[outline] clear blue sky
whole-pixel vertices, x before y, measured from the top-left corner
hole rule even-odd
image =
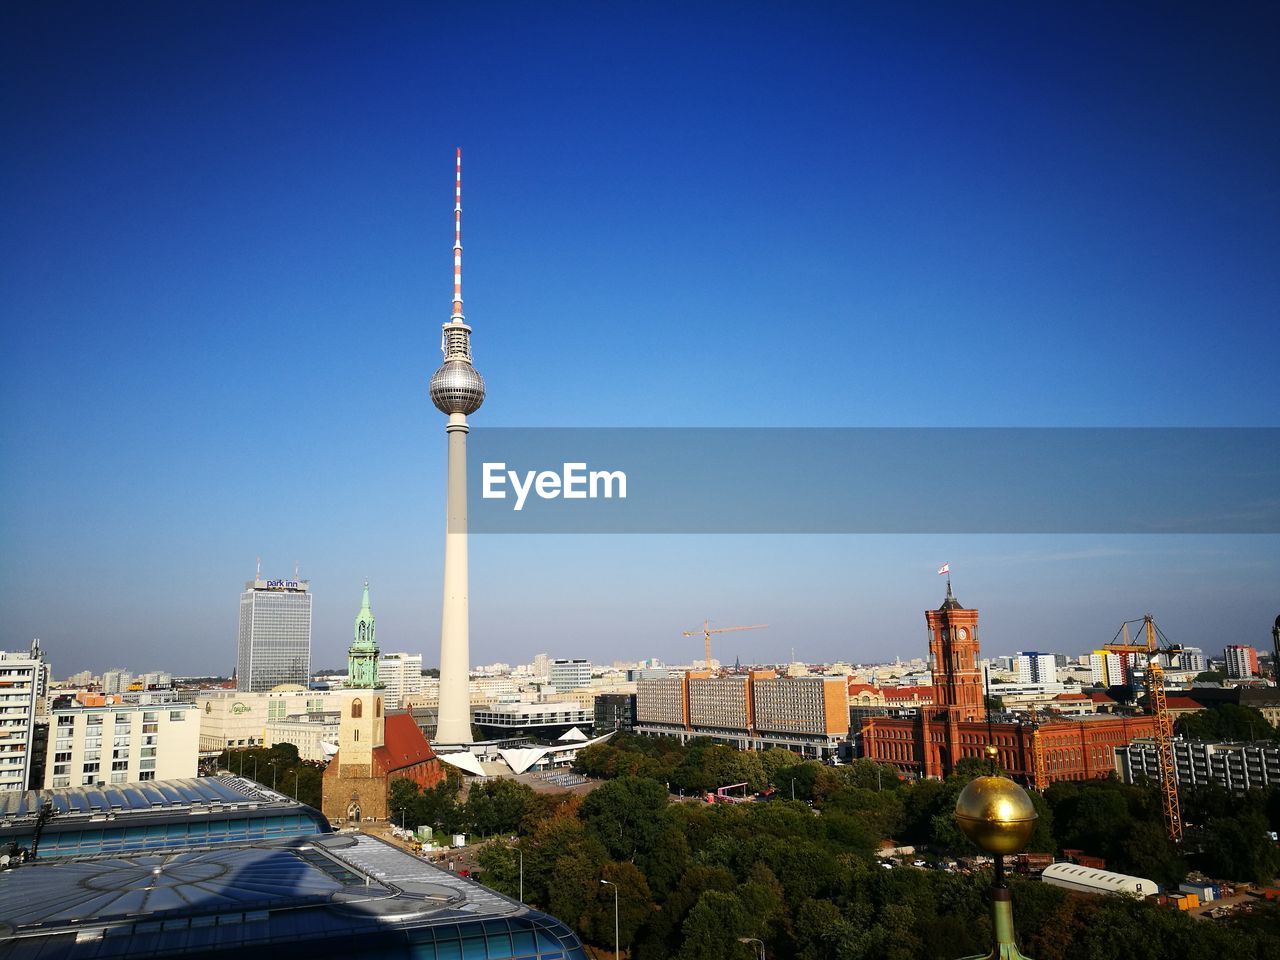
[[[1280,425],[1275,367],[1280,340],[1280,69],[1275,8],[1092,4],[856,5],[11,3],[1,7],[0,296],[7,364],[0,388],[0,649],[43,638],[59,674],[111,666],[230,672],[239,592],[258,555],[272,576],[301,568],[314,585],[316,665],[340,664],[367,575],[383,648],[437,653],[443,519],[443,419],[425,396],[449,302],[453,148],[464,147],[465,306],[490,395],[473,425]],[[940,601],[936,564],[951,560],[961,601],[983,610],[984,648],[1085,650],[1150,608],[1172,639],[1220,650],[1224,642],[1266,643],[1280,600],[1280,545],[1275,537],[488,537],[472,539],[472,661],[526,660],[539,651],[599,659],[694,656],[678,633],[702,620],[775,624],[724,649],[745,659],[910,657],[924,651],[923,608]]]

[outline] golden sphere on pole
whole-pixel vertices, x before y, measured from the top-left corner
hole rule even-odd
[[[967,837],[985,852],[993,854],[1011,854],[1022,850],[1033,833],[1038,815],[1026,791],[1008,778],[996,776],[984,776],[973,779],[957,797],[955,813],[957,824]]]

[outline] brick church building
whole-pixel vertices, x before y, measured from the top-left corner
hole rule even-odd
[[[442,764],[411,715],[401,710],[384,716],[383,691],[376,689],[351,690],[343,700],[338,753],[330,760],[322,779],[322,813],[331,820],[355,821],[387,818],[389,785],[393,779],[410,779],[427,790],[446,778]]]
[[[917,715],[905,718],[872,717],[864,719],[860,730],[864,756],[894,765],[910,776],[940,778],[949,775],[961,759],[983,757],[988,743],[997,747],[999,765],[1023,784],[1042,790],[1052,781],[1102,778],[1115,769],[1115,749],[1138,737],[1153,737],[1155,729],[1153,717],[1094,716],[1067,720],[1041,716],[1038,722],[987,722],[979,657],[978,610],[963,608],[953,595],[949,578],[946,597],[939,609],[926,611],[934,686],[934,705],[921,707]]]

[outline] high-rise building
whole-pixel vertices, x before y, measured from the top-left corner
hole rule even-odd
[[[533,676],[545,679],[549,676],[550,662],[550,657],[545,653],[539,653],[534,658],[530,666],[530,672]]]
[[[588,659],[556,659],[551,661],[549,669],[549,681],[558,693],[582,688],[590,685],[592,664]]]
[[[436,741],[447,744],[470,744],[472,737],[468,690],[469,666],[469,618],[466,438],[469,428],[466,417],[479,409],[485,397],[485,382],[473,366],[470,343],[471,328],[465,322],[462,297],[461,190],[461,150],[457,150],[455,200],[454,287],[451,317],[442,330],[443,362],[430,379],[430,395],[435,407],[448,416],[447,497],[440,664],[440,687]]]
[[[126,692],[133,680],[133,676],[129,671],[117,668],[105,671],[102,675],[102,694],[120,694]]]
[[[1201,648],[1195,647],[1183,647],[1181,651],[1177,656],[1177,665],[1179,669],[1187,671],[1203,672],[1207,670],[1207,660]]]
[[[1018,652],[1014,658],[1013,668],[1017,675],[1018,683],[1057,683],[1057,669],[1056,656],[1052,654],[1044,654],[1036,652]]]
[[[237,690],[244,692],[267,691],[280,684],[306,685],[310,677],[312,595],[309,591],[309,582],[304,580],[262,579],[259,571],[254,580],[248,581],[241,596],[237,664]]]
[[[378,662],[378,681],[380,686],[384,688],[385,699],[388,709],[402,709],[408,698],[420,695],[423,691],[422,655],[403,652],[383,654]]]
[[[1243,645],[1228,645],[1225,649],[1225,657],[1227,673],[1229,677],[1237,679],[1249,679],[1259,672],[1258,655],[1256,649],[1251,646]]]
[[[353,642],[349,650],[347,688],[372,688],[379,685],[379,652],[375,638],[375,621],[370,608],[368,581],[365,580],[363,594],[362,605],[355,622]]]
[[[39,642],[35,641],[28,652],[0,652],[0,791],[25,791],[28,787],[33,751],[33,739],[36,716],[44,712],[44,700],[40,692],[48,683],[48,666],[44,661]]]

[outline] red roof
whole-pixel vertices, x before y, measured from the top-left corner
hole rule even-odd
[[[902,687],[889,687],[881,688],[886,700],[898,700],[933,699],[935,695],[935,688],[931,686],[904,686]]]
[[[848,694],[853,695],[864,692],[876,692],[879,688],[872,684],[852,682],[848,684]]]
[[[1080,692],[1066,692],[1055,696],[1054,701],[1086,701],[1091,698]]]
[[[1166,697],[1166,704],[1169,709],[1186,710],[1198,710],[1203,709],[1202,705],[1195,700],[1189,697],[1173,696]]]
[[[389,773],[435,759],[434,751],[409,712],[399,713],[388,713],[385,718],[384,744],[373,751],[376,766],[384,773]]]
[[[1093,691],[1086,694],[1094,703],[1112,703],[1117,702],[1108,693],[1100,691]]]

